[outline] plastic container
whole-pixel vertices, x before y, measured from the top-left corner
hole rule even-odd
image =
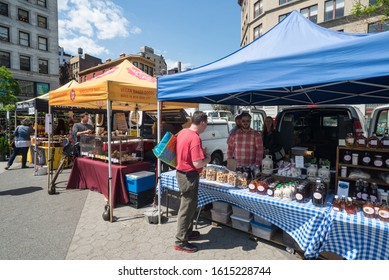
[[[266,226],[272,226],[273,224],[265,219],[255,214],[254,213],[253,219],[254,217],[254,222],[258,224],[260,224]]]
[[[126,175],[127,190],[134,193],[138,193],[154,188],[155,184],[155,173],[147,171],[138,171],[140,172],[131,173]]]
[[[233,205],[232,204],[232,208],[233,214],[234,216],[243,219],[248,219],[252,218],[252,213],[240,207]]]
[[[226,213],[231,212],[231,204],[227,202],[221,201],[215,201],[211,204],[213,205],[213,209],[221,213]]]
[[[224,224],[226,224],[230,222],[230,218],[232,211],[230,211],[226,213],[222,213],[217,211],[213,209],[211,209],[211,216],[213,221],[218,222]]]
[[[270,240],[273,236],[275,232],[276,228],[274,225],[266,226],[268,225],[259,224],[255,222],[251,222],[252,232],[252,234],[258,237],[268,240]]]
[[[243,231],[248,232],[250,231],[251,225],[252,217],[248,219],[244,219],[234,215],[231,215],[231,217],[232,227],[239,230]]]

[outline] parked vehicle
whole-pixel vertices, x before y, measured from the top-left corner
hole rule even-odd
[[[205,110],[202,112],[206,113],[209,118],[216,119],[224,119],[228,121],[234,121],[234,117],[232,113],[230,111],[224,110]]]
[[[233,126],[235,122],[229,122],[224,119],[218,119],[208,118],[208,124],[206,130],[199,136],[202,140],[203,147],[207,148],[206,152],[211,155],[211,163],[214,164],[221,165],[227,158],[227,140],[229,133]]]
[[[382,137],[389,129],[389,105],[384,105],[377,107],[373,110],[369,124],[369,136],[376,134],[377,137]]]
[[[292,147],[306,147],[313,151],[316,158],[326,159],[331,162],[331,167],[334,168],[336,160],[336,149],[339,144],[339,139],[344,139],[348,132],[353,134],[362,133],[367,137],[367,131],[365,126],[364,117],[359,109],[350,105],[315,105],[313,106],[294,106],[288,107],[277,114],[276,121],[276,128],[280,134],[281,143],[286,152],[290,152]]]

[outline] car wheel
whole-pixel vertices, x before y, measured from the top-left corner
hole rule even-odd
[[[211,157],[211,162],[209,163],[217,165],[222,165],[223,161],[222,155],[219,153],[216,152],[212,154]]]

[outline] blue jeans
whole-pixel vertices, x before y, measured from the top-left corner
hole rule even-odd
[[[19,153],[21,150],[22,158],[22,167],[26,167],[27,158],[27,154],[29,149],[29,147],[19,147],[21,148],[15,147],[10,157],[7,165],[10,166],[12,165],[16,157]]]

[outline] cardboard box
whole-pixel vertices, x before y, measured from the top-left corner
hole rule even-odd
[[[138,171],[140,172],[131,173],[126,175],[127,190],[134,193],[138,193],[154,188],[155,184],[155,173],[147,171]]]

